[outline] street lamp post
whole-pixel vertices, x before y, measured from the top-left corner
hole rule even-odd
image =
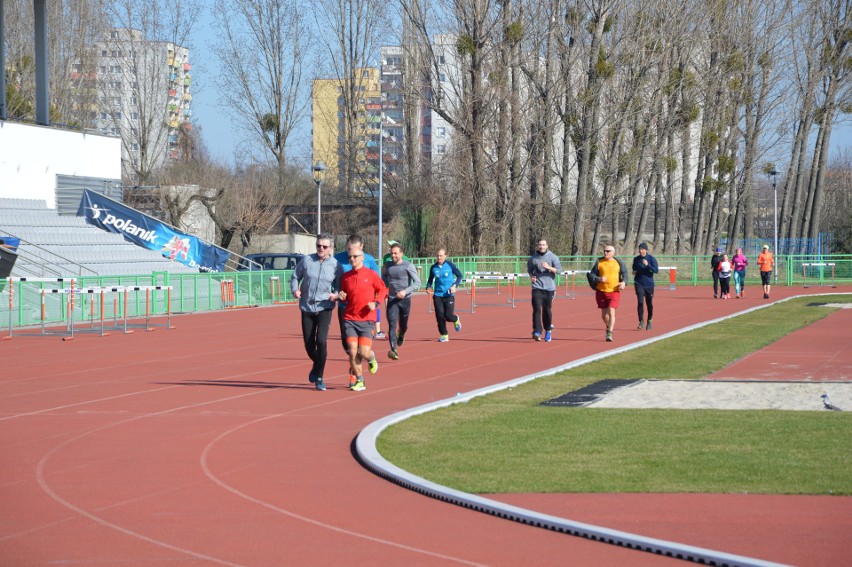
[[[379,162],[378,215],[378,253],[376,257],[382,259],[383,239],[382,215],[383,213],[383,109],[380,109],[379,116],[380,129],[379,134]]]
[[[777,188],[776,184],[778,171],[773,167],[771,171],[768,172],[768,176],[771,177],[771,180],[773,188],[774,203],[773,207],[774,213],[774,253],[777,263],[777,255],[779,254],[778,245],[778,229],[777,206]],[[777,272],[778,274],[777,266],[775,266],[774,273],[774,283],[777,284]]]
[[[317,187],[317,233],[318,235],[322,233],[321,226],[321,188],[322,178],[327,168],[321,160],[316,162],[312,168],[314,177]]]

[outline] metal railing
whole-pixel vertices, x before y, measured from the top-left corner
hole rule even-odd
[[[8,324],[9,328],[64,323],[69,315],[60,298],[61,294],[42,294],[42,290],[74,287],[151,286],[171,286],[171,313],[186,313],[276,305],[296,302],[290,291],[291,270],[271,271],[256,270],[212,273],[181,273],[155,272],[148,274],[112,276],[69,276],[65,276],[61,282],[16,278],[0,281],[0,329]],[[792,255],[776,257],[777,285],[790,286],[824,286],[852,284],[852,255]],[[690,256],[656,255],[660,266],[675,267],[678,286],[711,285],[710,255]],[[450,258],[463,273],[470,272],[526,273],[527,256],[466,257]],[[145,315],[144,298],[131,298],[126,308],[122,305],[105,305],[104,317],[136,317]],[[560,257],[564,271],[584,271],[590,268],[596,257]],[[415,258],[410,261],[419,268],[424,288],[433,258]],[[74,319],[80,321],[91,313],[88,297],[81,297],[73,306],[81,311]],[[760,275],[753,257],[745,278],[748,285],[760,285]],[[164,314],[169,310],[164,297],[157,296],[152,303],[151,315]],[[586,289],[585,278],[578,278],[575,284],[578,289]],[[657,276],[660,285],[667,283],[668,273]],[[529,285],[527,278],[520,278],[518,285]],[[632,258],[622,257],[629,269]],[[489,285],[489,281],[482,281],[476,287]],[[561,276],[557,285],[566,285]]]

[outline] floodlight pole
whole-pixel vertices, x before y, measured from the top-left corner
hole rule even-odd
[[[382,225],[383,211],[383,103],[380,103],[382,107],[379,113],[380,130],[379,141],[379,171],[378,204],[378,249],[377,260],[381,263],[383,244],[383,229]]]
[[[774,167],[768,174],[771,178],[773,188],[774,204],[774,254],[776,258],[776,266],[774,266],[774,283],[777,284],[778,273],[777,264],[777,255],[779,254],[778,243],[778,223],[777,200],[777,171]]]
[[[321,189],[322,177],[326,169],[326,167],[320,159],[312,168],[314,173],[314,177],[317,187],[317,235],[322,234],[321,225]]]

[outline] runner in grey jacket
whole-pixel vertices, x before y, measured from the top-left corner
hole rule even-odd
[[[552,316],[552,303],[556,288],[555,278],[563,270],[559,259],[553,252],[549,251],[546,239],[538,240],[536,252],[529,258],[527,268],[531,280],[533,316],[532,315],[533,331],[533,340],[540,341],[544,331],[544,341],[551,342]]]
[[[391,261],[384,264],[382,268],[382,277],[389,290],[387,303],[388,337],[391,348],[388,354],[389,358],[396,360],[400,357],[397,350],[404,342],[404,336],[408,329],[411,301],[411,294],[418,290],[422,284],[416,269],[411,263],[404,259],[402,246],[398,243],[394,243],[391,247]],[[400,327],[397,332],[397,323]]]
[[[292,273],[290,285],[293,296],[299,299],[303,337],[306,351],[313,363],[312,369],[309,374],[309,381],[316,384],[317,390],[325,390],[323,375],[327,357],[327,340],[332,314],[339,289],[339,281],[337,277],[337,262],[333,255],[331,235],[321,234],[316,239],[316,253],[304,256]]]

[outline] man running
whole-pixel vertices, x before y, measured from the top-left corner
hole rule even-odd
[[[601,312],[601,316],[606,328],[605,338],[606,342],[612,342],[615,319],[615,313],[620,301],[620,293],[626,286],[627,272],[626,267],[622,261],[615,257],[615,247],[608,243],[604,248],[604,256],[596,260],[590,271],[592,277],[596,283],[596,303]]]
[[[375,374],[378,369],[378,363],[372,348],[373,337],[375,331],[376,311],[387,296],[387,289],[380,277],[376,272],[364,266],[364,253],[362,247],[356,244],[350,244],[347,248],[352,269],[344,274],[340,282],[339,300],[346,302],[343,320],[343,332],[347,347],[350,365],[350,374],[355,377],[354,383],[350,383],[350,389],[354,391],[364,391],[366,387],[363,377],[362,364],[364,360],[368,361],[370,373]]]
[[[454,264],[446,258],[446,249],[440,248],[436,256],[437,261],[430,267],[426,290],[432,297],[439,334],[439,342],[445,343],[449,341],[446,323],[452,322],[457,333],[462,327],[459,316],[454,314],[454,294],[462,279],[462,274]]]
[[[638,255],[633,259],[632,270],[634,278],[634,286],[638,302],[637,310],[639,321],[638,330],[651,330],[652,326],[654,285],[654,274],[659,272],[658,264],[656,258],[648,253],[648,248],[647,244],[643,242],[638,246]],[[644,315],[644,306],[647,305],[647,322],[645,322]]]
[[[532,324],[533,328],[532,337],[535,341],[541,341],[543,332],[545,342],[552,342],[552,304],[556,289],[555,278],[563,270],[559,259],[553,252],[549,251],[547,240],[542,238],[538,240],[536,252],[528,259],[527,269],[531,280],[532,296]]]
[[[319,234],[316,239],[316,253],[304,256],[297,265],[292,274],[290,283],[293,296],[299,300],[303,338],[306,352],[313,363],[309,376],[309,381],[315,384],[316,390],[325,391],[326,387],[323,378],[327,355],[327,340],[332,314],[337,298],[336,276],[337,262],[333,256],[332,239],[329,234]]]
[[[363,238],[357,234],[353,234],[347,239],[346,250],[336,254],[335,257],[338,263],[337,274],[338,280],[342,279],[343,275],[352,269],[352,265],[349,260],[349,251],[350,247],[356,247],[363,255],[363,265],[379,274],[379,267],[374,257],[369,254],[363,252]],[[341,302],[338,308],[338,318],[341,342],[344,352],[348,355],[349,351],[344,332],[344,324],[345,302]],[[350,387],[355,383],[356,377],[351,373],[349,379]]]
[[[382,277],[389,291],[386,311],[388,324],[388,337],[390,344],[389,358],[399,360],[398,347],[403,345],[408,326],[411,303],[411,295],[421,287],[421,281],[415,267],[405,259],[402,246],[398,242],[394,242],[390,249],[390,260],[384,263],[382,269]]]

